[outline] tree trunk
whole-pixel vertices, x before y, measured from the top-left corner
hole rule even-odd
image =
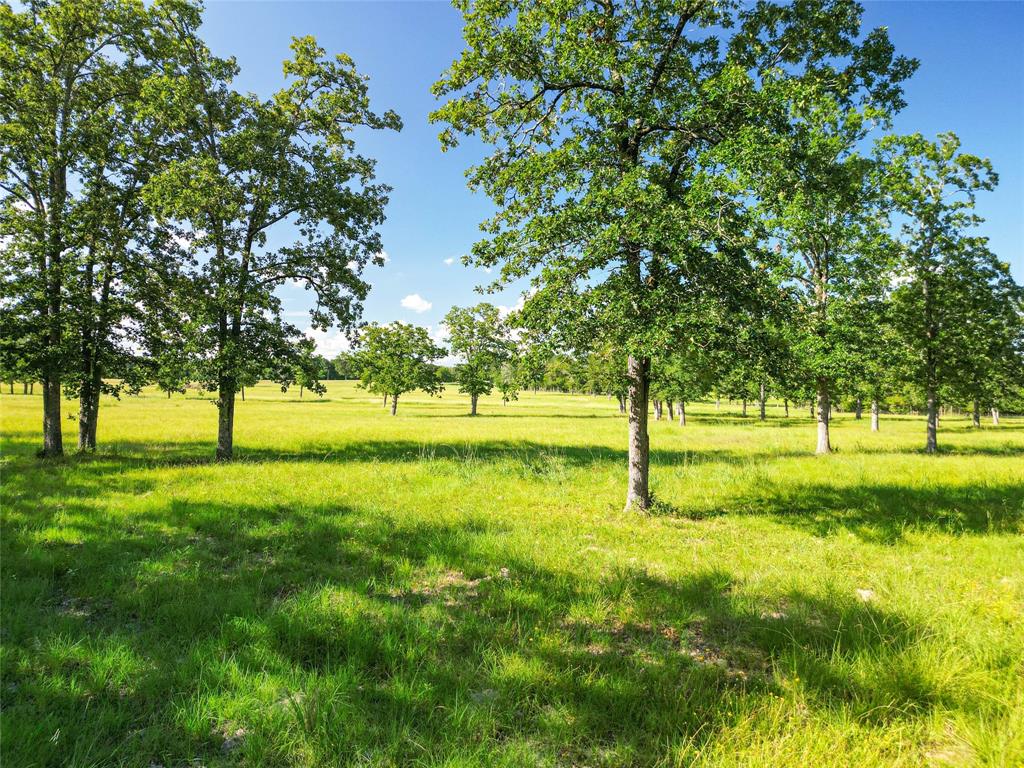
[[[171,391],[169,388],[167,391],[167,399],[171,399]],[[243,400],[244,398],[244,393],[243,395]]]
[[[810,416],[813,420],[814,419],[816,414],[814,401],[812,400],[810,403],[809,412],[810,410]]]
[[[759,389],[759,418],[762,422],[766,420],[766,391],[765,384],[761,381]]]
[[[927,436],[925,449],[927,453],[934,453],[937,449],[938,409],[938,399],[934,390],[930,390],[927,394]]]
[[[241,398],[244,403],[246,399],[245,392],[245,388],[244,386],[240,388]]]
[[[999,409],[995,407],[991,408],[992,426],[999,426]]]
[[[29,385],[29,393],[30,395],[34,395],[34,382],[30,382]]]
[[[630,355],[627,362],[629,412],[628,417],[629,440],[628,455],[628,479],[625,509],[643,511],[650,507],[649,478],[649,455],[648,410],[650,363],[650,358],[637,358]]]
[[[862,400],[859,396],[855,402],[855,420],[862,420]]]
[[[747,400],[745,396],[742,401],[742,415],[744,418],[747,417]]]
[[[304,390],[304,386],[300,384],[300,399],[302,399]]]
[[[383,399],[383,404],[385,407],[387,406],[389,397],[388,394],[384,394]]]
[[[655,420],[661,420],[662,416],[662,410],[661,401],[657,400],[653,400],[653,407]]]
[[[784,412],[785,418],[789,418],[789,407],[788,398],[784,398]]]
[[[45,457],[63,456],[62,428],[61,419],[61,399],[62,395],[60,379],[44,378],[43,383],[43,406],[44,410],[43,431],[44,443],[41,455]]]
[[[678,405],[679,417],[679,426],[686,426],[686,419],[685,402],[681,400]]]
[[[980,428],[981,424],[980,411],[980,403],[976,398],[973,402],[972,423],[975,428]]]
[[[9,394],[13,395],[14,393],[14,381],[13,379],[9,381],[8,380],[9,390]]]
[[[471,394],[471,416],[477,415],[478,394]]]
[[[28,381],[23,382],[23,396],[28,394]],[[13,380],[10,385],[10,394],[13,394]]]
[[[871,432],[879,432],[879,402],[874,398],[871,403]]]
[[[821,455],[826,455],[831,453],[829,425],[830,421],[830,397],[827,385],[823,380],[819,380],[817,396],[818,398],[818,439],[817,443],[816,454]]]
[[[233,424],[235,399],[235,389],[233,381],[226,378],[221,380],[218,393],[218,440],[216,452],[216,459],[222,461],[231,460],[233,456]]]
[[[666,401],[668,413],[668,417],[669,421],[674,421],[675,418],[674,413],[674,409],[673,402],[670,400]]]
[[[397,410],[398,395],[392,395],[391,404],[392,402],[391,409],[391,415],[395,417]]]
[[[95,451],[98,420],[100,388],[91,371],[88,378],[83,384],[79,400],[79,428],[78,451]]]
[[[617,395],[619,410],[619,414],[626,414],[626,400],[625,396],[621,395]]]
[[[716,399],[715,403],[716,411],[720,409],[720,396],[716,395]]]

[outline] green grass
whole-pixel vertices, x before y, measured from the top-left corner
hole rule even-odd
[[[652,423],[652,481],[659,503],[653,515],[624,514],[625,425],[612,400],[579,396],[527,394],[508,408],[489,398],[471,420],[464,397],[404,397],[393,419],[372,395],[334,382],[323,401],[261,385],[238,407],[235,464],[212,463],[216,411],[208,400],[148,394],[102,405],[98,454],[42,464],[35,458],[41,417],[40,397],[3,395],[2,662],[2,763],[5,768],[37,766],[877,766],[965,765],[1021,766],[1024,751],[1024,419],[974,431],[964,419],[943,421],[940,456],[922,455],[923,420],[884,417],[880,434],[844,413],[835,422],[836,456],[813,457],[814,427],[804,411],[786,421],[775,408],[766,424],[738,417],[738,409],[692,406],[690,424]]]

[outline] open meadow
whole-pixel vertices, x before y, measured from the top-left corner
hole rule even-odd
[[[2,764],[6,766],[729,766],[1019,766],[1024,758],[1024,419],[975,430],[965,418],[943,420],[939,455],[923,455],[924,419],[884,416],[879,434],[844,412],[833,423],[834,456],[813,457],[815,427],[805,409],[770,408],[768,422],[740,418],[738,406],[693,405],[688,426],[651,422],[653,514],[622,513],[626,423],[612,399],[526,392],[512,405],[483,397],[478,418],[467,418],[468,400],[449,389],[441,399],[408,394],[393,419],[375,397],[347,382],[331,382],[323,399],[262,383],[238,403],[235,462],[212,462],[218,412],[209,400],[157,393],[103,402],[98,453],[40,462],[39,397],[3,394],[2,665]]]

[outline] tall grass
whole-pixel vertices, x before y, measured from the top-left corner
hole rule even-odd
[[[880,434],[844,413],[835,422],[835,456],[814,458],[814,426],[806,416],[741,419],[738,407],[690,406],[690,424],[652,423],[654,515],[624,514],[625,425],[613,401],[581,396],[523,394],[517,404],[485,399],[475,420],[461,396],[404,397],[394,419],[372,395],[334,382],[323,400],[259,385],[237,407],[236,463],[212,463],[217,411],[209,401],[152,393],[102,404],[99,453],[42,464],[32,456],[39,438],[39,397],[2,396],[2,462],[0,757],[4,766],[503,766],[1019,766],[1024,760],[1024,420],[974,431],[966,420],[943,420],[940,456],[924,456],[922,419],[884,418]]]

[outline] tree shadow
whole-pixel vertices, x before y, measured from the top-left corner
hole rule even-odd
[[[167,764],[224,758],[227,733],[244,731],[234,756],[254,765],[286,760],[289,749],[301,749],[315,761],[353,753],[401,764],[473,754],[483,763],[527,749],[535,759],[652,765],[665,758],[672,743],[699,750],[773,698],[800,692],[814,710],[834,710],[879,726],[941,708],[954,694],[916,665],[928,629],[910,617],[836,594],[768,594],[722,570],[700,570],[672,580],[632,566],[584,574],[544,567],[507,545],[503,524],[480,516],[436,523],[336,506],[291,507],[175,501],[124,521],[71,499],[58,511],[22,497],[11,502],[18,514],[5,522],[3,571],[5,756],[12,765],[28,754],[43,764],[57,762],[72,747],[102,763],[116,754]],[[71,544],[38,540],[37,532],[58,525]]]
[[[713,510],[677,508],[670,511],[680,516],[697,518],[722,514],[742,514],[769,517],[779,522],[805,530],[817,536],[828,536],[842,530],[849,531],[866,541],[891,545],[902,540],[908,531],[935,531],[952,535],[972,535],[1018,533],[1024,528],[1024,483],[1003,482],[921,487],[891,483],[869,482],[854,486],[824,483],[764,482]]]

